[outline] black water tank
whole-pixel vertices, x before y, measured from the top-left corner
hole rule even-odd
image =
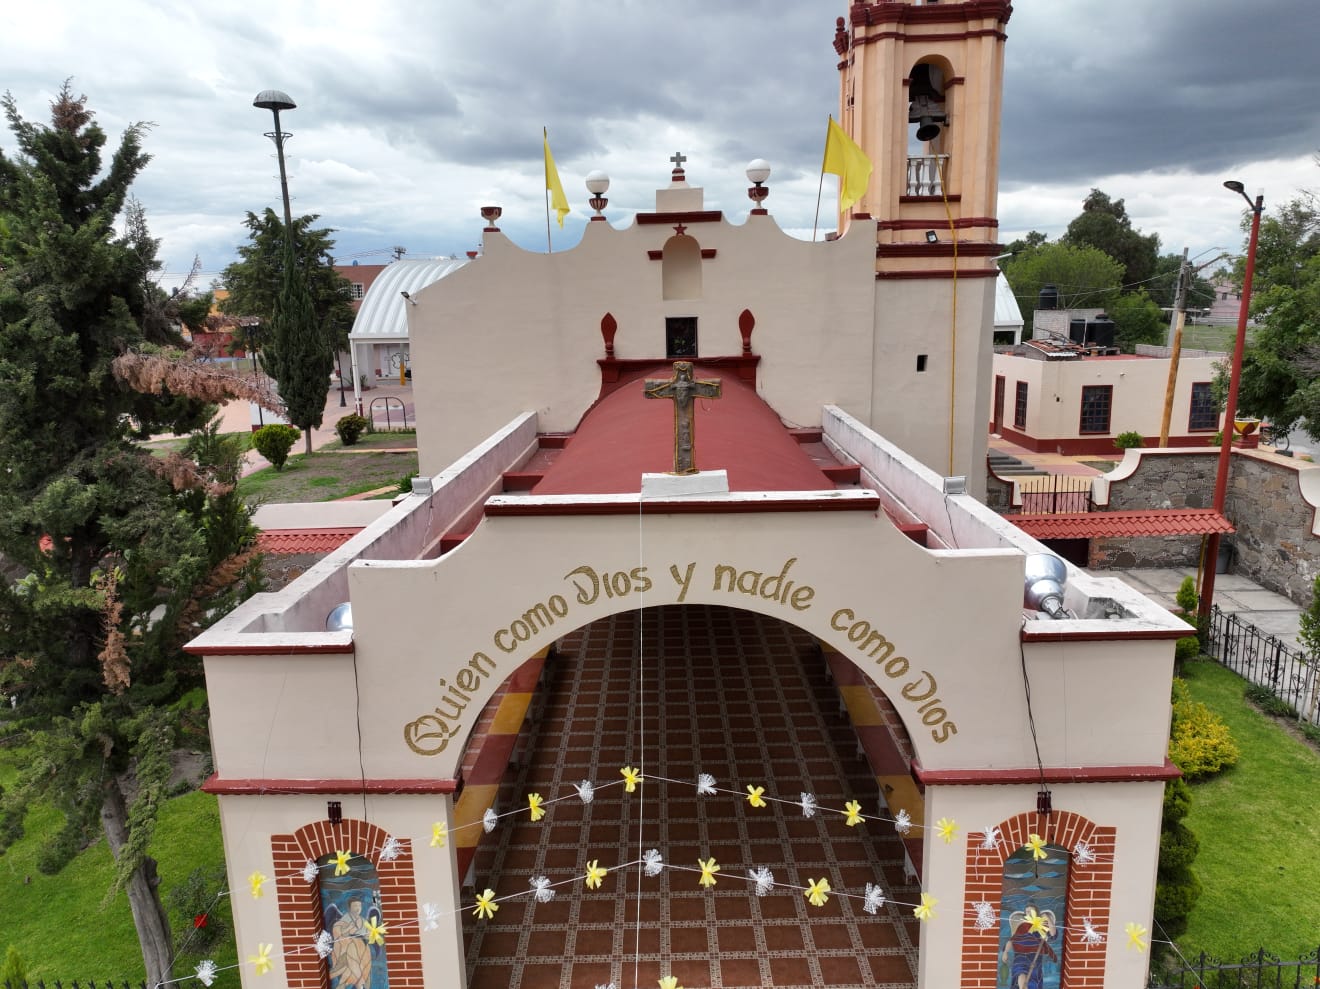
[[[1043,285],[1039,292],[1037,309],[1042,310],[1054,310],[1059,308],[1059,294],[1056,286],[1052,284]]]
[[[1074,318],[1069,320],[1069,338],[1071,342],[1080,346],[1085,344],[1087,324],[1086,320],[1081,318]]]
[[[1106,314],[1102,313],[1087,324],[1087,337],[1092,344],[1105,348],[1112,348],[1115,343],[1115,324]]]

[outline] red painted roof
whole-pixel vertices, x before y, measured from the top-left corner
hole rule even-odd
[[[1032,516],[1019,515],[1007,517],[1029,534],[1038,539],[1202,535],[1212,533],[1231,533],[1236,531],[1230,522],[1212,509],[1184,509],[1102,512]]]
[[[265,553],[275,555],[288,555],[313,553],[324,554],[335,550],[361,531],[361,527],[340,527],[336,528],[272,529],[260,532],[258,536],[258,548]]]
[[[611,392],[590,409],[560,455],[532,491],[533,495],[638,493],[642,474],[673,471],[674,410],[672,401],[644,398],[643,377],[668,379],[673,376],[672,362],[659,362]],[[723,369],[704,368],[698,363],[693,372],[698,379],[720,378],[723,392],[719,399],[699,399],[695,405],[695,465],[702,470],[727,469],[731,491],[779,491],[832,490],[836,488],[790,434],[776,413],[745,383]]]

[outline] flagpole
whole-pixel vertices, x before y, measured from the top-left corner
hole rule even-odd
[[[545,165],[546,172],[545,209],[547,240],[547,254],[552,253],[550,222],[550,195],[548,169],[548,162]],[[548,143],[548,128],[543,125],[543,142]]]
[[[814,243],[816,239],[820,208],[823,190],[823,177],[825,173],[825,157],[828,153],[830,129],[827,121],[827,135],[825,156],[823,156],[818,187],[818,194],[816,206],[815,217],[813,221],[813,233],[812,242]],[[832,113],[829,117],[829,122],[832,122]]]

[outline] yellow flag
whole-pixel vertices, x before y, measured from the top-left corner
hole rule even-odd
[[[829,120],[822,171],[840,176],[839,207],[841,212],[845,211],[860,199],[866,192],[873,167],[872,163],[865,153],[834,120],[831,115]]]
[[[562,229],[564,222],[564,217],[570,210],[548,142],[548,131],[543,127],[543,135],[546,189],[550,192],[550,207],[556,211],[558,224]]]

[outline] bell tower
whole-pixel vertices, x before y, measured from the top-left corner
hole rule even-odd
[[[852,4],[848,20],[838,18],[834,46],[840,57],[840,122],[875,165],[866,195],[853,209],[853,215],[867,213],[878,222],[877,270],[881,277],[907,273],[952,271],[955,257],[961,275],[993,271],[992,257],[998,253],[996,208],[1005,29],[1012,8],[1008,0],[881,0]]]
[[[834,47],[839,57],[841,126],[870,158],[873,168],[866,193],[841,220],[842,233],[852,221],[874,220],[876,235],[876,312],[870,424],[944,477],[965,477],[967,492],[984,497],[998,245],[997,186],[1005,27],[1013,9],[1007,0],[860,0],[836,24]]]

